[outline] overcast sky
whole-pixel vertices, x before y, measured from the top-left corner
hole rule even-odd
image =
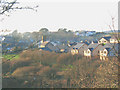
[[[117,26],[118,20],[118,4],[117,0],[102,0],[104,1],[98,0],[97,2],[93,0],[71,0],[56,0],[58,1],[52,0],[26,0],[26,3],[25,0],[19,0],[21,3],[21,5],[28,6],[32,6],[39,5],[39,8],[36,9],[38,10],[37,12],[30,10],[22,10],[12,11],[12,14],[11,12],[10,17],[5,17],[5,19],[4,20],[0,22],[0,29],[8,29],[13,31],[14,30],[18,30],[19,32],[36,31],[40,30],[40,28],[47,28],[51,31],[56,31],[60,28],[66,28],[69,30],[74,30],[72,31],[81,30],[87,30],[104,31],[109,30],[109,27],[107,25],[111,24],[111,16],[113,16],[116,18],[115,25],[117,30],[118,24]]]

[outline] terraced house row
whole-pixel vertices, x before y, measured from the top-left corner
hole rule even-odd
[[[80,42],[76,43],[76,42],[66,44],[58,45],[54,45],[52,42],[44,40],[45,39],[42,39],[41,44],[38,46],[40,49],[41,50],[53,51],[58,53],[69,52],[73,55],[77,54],[91,58],[91,57],[95,56],[99,56],[101,60],[102,58],[103,60],[107,59],[108,56],[118,56],[119,44],[119,42],[116,37],[112,36],[114,37],[102,37],[96,42],[93,41],[89,44],[85,42]]]
[[[107,59],[108,56],[118,56],[119,44],[117,38],[113,37],[103,37],[99,39],[98,42],[99,43],[93,42],[92,42],[88,45],[84,43],[77,43],[77,45],[73,46],[72,50],[71,48],[71,52],[74,56],[74,54],[79,54],[83,56],[89,57],[96,56],[100,56],[100,59],[104,59],[103,60]]]

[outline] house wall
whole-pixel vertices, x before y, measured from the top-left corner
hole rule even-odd
[[[108,54],[108,52],[105,48],[104,50],[100,50],[100,56],[105,56],[105,58]]]
[[[97,42],[100,44],[105,43],[109,43],[106,39],[102,38]]]
[[[79,54],[83,56],[84,56],[84,51],[86,47],[87,49],[87,45],[85,44],[80,48],[79,49]]]
[[[78,54],[79,50],[77,49],[71,49],[71,54],[76,55],[74,54]]]
[[[107,58],[108,54],[108,52],[105,48],[104,50],[100,50],[100,59],[103,60],[108,60],[108,56]]]
[[[89,49],[87,50],[84,51],[84,56],[91,56],[91,52]]]
[[[110,39],[110,43],[118,43],[118,40],[116,39]]]
[[[118,56],[118,50],[115,51],[113,48],[109,53],[109,56]]]
[[[65,52],[65,49],[60,49],[60,52]]]
[[[108,52],[105,48],[104,50],[101,50],[100,53],[100,59],[106,60],[107,58],[107,56],[117,56],[117,52],[113,49]],[[105,54],[105,52],[106,52],[106,53]]]
[[[100,45],[94,49],[92,53],[92,56],[99,56],[100,54],[100,48],[102,48],[102,45]]]
[[[100,56],[100,60],[108,60],[108,57],[102,56]]]
[[[99,56],[99,50],[97,49],[95,49],[92,54],[92,56]]]
[[[46,47],[44,45],[40,45],[41,49],[42,48]]]

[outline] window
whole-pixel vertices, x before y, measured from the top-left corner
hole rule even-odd
[[[98,53],[100,53],[99,50]]]
[[[104,51],[105,54],[108,52]]]

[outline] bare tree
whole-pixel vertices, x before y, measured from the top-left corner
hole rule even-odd
[[[29,6],[22,7],[20,6],[20,2],[17,2],[17,0],[0,0],[0,21],[4,20],[4,16],[10,16],[10,12],[14,11],[15,10],[19,10],[17,9],[21,10],[26,9],[26,10],[31,9],[29,10],[37,11],[37,9],[35,9],[39,6],[37,5],[33,7]],[[11,32],[7,30],[8,31],[4,30],[0,30],[0,33],[5,32]]]
[[[115,17],[111,16],[111,18],[112,22],[111,20],[112,24],[110,25],[108,25],[113,34],[113,36],[117,39],[118,43],[120,43],[119,36],[118,38],[119,34],[118,32],[115,28]]]
[[[120,36],[119,30],[116,30],[115,27],[115,17],[111,16],[111,21],[112,19],[111,24],[112,25],[108,25],[110,30],[112,31],[112,35],[114,36],[118,43],[118,51],[115,46],[114,44],[113,48],[115,52],[115,54],[119,61],[120,59],[120,39],[119,34]]]
[[[10,0],[12,1],[4,0],[0,0],[0,14],[5,14],[6,12],[10,12],[11,10],[20,9],[31,9],[36,11],[35,7],[36,8],[39,6],[37,5],[33,7],[28,6],[24,7],[22,7],[18,6],[20,2],[17,2],[17,0]],[[14,5],[17,4],[17,6]]]

